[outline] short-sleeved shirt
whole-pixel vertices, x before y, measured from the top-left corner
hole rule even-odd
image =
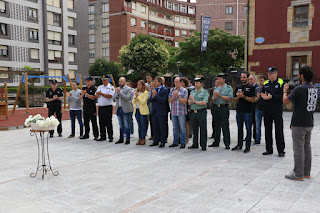
[[[105,85],[100,85],[97,90],[98,93],[99,91],[103,93],[103,94],[107,94],[113,96],[115,94],[115,90],[113,86],[112,85],[108,83],[108,85],[104,86]],[[113,102],[112,98],[106,98],[102,96],[101,95],[98,99],[98,105],[101,106],[108,106],[113,104]]]
[[[251,113],[253,112],[254,104],[248,101],[243,98],[239,98],[237,105],[237,112],[240,113]],[[234,92],[234,97],[236,97],[236,94],[238,91],[242,91],[245,96],[250,97],[255,97],[255,87],[249,84],[244,85],[240,84],[242,85],[237,85]]]
[[[84,107],[89,106],[94,106],[95,108],[96,101],[89,98],[85,95],[83,98],[84,103]],[[95,95],[96,89],[93,85],[90,88],[84,87],[81,89],[84,90],[86,91],[86,94],[93,95]]]
[[[221,96],[225,96],[228,97],[233,98],[233,92],[232,87],[226,84],[225,83],[223,87],[220,86],[214,89],[216,90],[213,91],[217,92],[221,92],[220,93]],[[218,97],[215,102],[215,104],[229,104],[229,102],[222,99],[220,98],[222,97]]]
[[[171,112],[172,116],[177,116],[186,115],[187,113],[186,106],[187,105],[180,102],[178,98],[175,98],[171,103]],[[180,87],[178,91],[178,96],[180,96],[182,98],[188,98],[188,92],[186,88]],[[175,88],[171,90],[169,94],[169,98],[172,98],[173,96],[173,92],[177,90],[176,88]]]
[[[202,87],[199,91],[196,89],[191,91],[191,92],[190,96],[191,96],[191,94],[194,98],[195,102],[201,101],[205,101],[208,102],[209,95],[208,91],[203,88]],[[198,110],[203,109],[207,107],[207,105],[199,105],[192,103],[190,107],[191,110]],[[189,96],[189,98],[190,101],[190,97]]]
[[[313,116],[315,109],[316,111],[316,106],[318,97],[318,93],[317,89],[313,84],[307,83],[302,85],[295,88],[288,97],[290,101],[294,103],[291,125],[297,127],[313,127],[314,125],[314,120]]]
[[[57,95],[57,97],[61,97],[63,96],[63,92],[61,88],[57,88],[54,92],[52,89],[53,88],[49,88],[46,92],[46,97],[52,99],[54,95]],[[61,101],[59,100],[55,100],[47,103],[47,107],[50,109],[48,110],[56,108],[61,108]]]

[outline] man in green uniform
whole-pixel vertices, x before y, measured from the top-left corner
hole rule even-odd
[[[231,101],[233,97],[233,88],[225,83],[226,82],[227,74],[221,72],[218,76],[218,80],[220,84],[220,86],[214,90],[213,95],[214,108],[215,126],[215,137],[214,142],[208,147],[218,147],[220,142],[221,128],[223,132],[223,138],[225,146],[226,149],[230,149],[230,139],[229,118],[229,104]]]
[[[208,91],[203,88],[203,84],[204,78],[203,77],[199,78],[194,78],[195,84],[195,90],[191,91],[190,98],[189,96],[188,104],[190,105],[190,109],[191,115],[190,114],[192,129],[193,127],[193,145],[187,148],[191,149],[198,148],[199,144],[198,138],[199,136],[199,127],[200,129],[200,147],[201,145],[203,151],[207,150],[206,149],[207,143],[207,106],[209,94]]]

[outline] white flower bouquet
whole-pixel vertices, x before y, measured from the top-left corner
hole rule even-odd
[[[37,116],[32,116],[30,115],[25,121],[25,126],[31,126],[32,130],[39,130],[43,131],[48,130],[52,130],[61,123],[53,116],[49,117],[51,118],[46,118],[46,119],[39,114],[35,115]]]

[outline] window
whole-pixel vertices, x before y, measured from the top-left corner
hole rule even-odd
[[[8,46],[1,46],[0,44],[0,57],[7,57],[8,55]]]
[[[49,69],[48,72],[49,76],[62,76],[62,70],[56,69],[57,70],[53,69]],[[49,78],[49,80],[54,80],[54,79],[58,81],[58,82],[62,82],[62,79],[60,78]]]
[[[6,11],[6,3],[4,1],[0,0],[0,12],[5,13]]]
[[[182,22],[183,24],[187,24],[188,23],[188,19],[186,18],[182,18]]]
[[[187,37],[187,30],[182,30],[182,37]]]
[[[109,12],[109,3],[104,3],[102,6],[102,12],[106,13]]]
[[[75,60],[75,53],[68,53],[68,61],[70,62],[74,62]]]
[[[75,35],[68,35],[68,45],[75,45]]]
[[[32,19],[38,19],[38,13],[37,9],[31,8],[29,8],[29,18]]]
[[[309,6],[307,5],[303,6],[298,6],[294,8],[294,26],[307,26],[308,24],[309,8]]]
[[[102,19],[102,23],[103,27],[109,27],[109,18],[104,18],[106,19]]]
[[[152,24],[150,25],[151,29],[156,29],[156,25],[154,24]]]
[[[131,26],[136,26],[136,18],[131,17]]]
[[[8,79],[9,78],[9,74],[0,74],[0,79],[3,78]],[[0,70],[3,71],[8,71],[9,69],[9,67],[0,67]]]
[[[292,66],[293,64],[292,73],[293,77],[297,77],[299,73],[299,69],[302,67],[306,66],[307,64],[307,56],[295,56],[293,57],[292,58]]]
[[[89,14],[94,14],[95,12],[95,8],[92,4],[90,7],[89,5]]]
[[[233,7],[231,6],[227,6],[226,9],[226,14],[233,14]]]
[[[94,43],[95,41],[95,35],[89,35],[89,43]]]
[[[74,10],[74,0],[68,0],[67,4],[67,8],[71,10]]]
[[[59,32],[48,31],[48,44],[61,45],[61,33]]]
[[[246,30],[246,22],[243,22],[243,30]]]
[[[103,33],[102,36],[102,42],[109,42],[110,36],[108,33]]]
[[[47,0],[47,5],[50,5],[51,6],[60,8],[60,0]]]
[[[135,37],[136,35],[136,33],[132,32],[131,33],[131,39]]]
[[[233,23],[231,22],[226,22],[225,25],[225,30],[233,30]]]
[[[179,42],[177,41],[175,41],[175,47],[179,47]]]
[[[37,40],[38,40],[38,30],[36,29],[30,29],[30,39]]]
[[[7,35],[7,24],[1,23],[0,24],[0,35]]]
[[[146,29],[147,23],[147,21],[141,20],[141,27],[142,29]]]
[[[134,1],[132,1],[132,9],[135,10],[136,10],[136,2]]]
[[[68,17],[68,27],[74,27],[74,18],[70,17]]]
[[[94,58],[95,56],[95,49],[90,49],[89,52],[89,58]]]
[[[153,10],[150,10],[149,13],[153,16],[157,16],[157,12]]]
[[[30,52],[31,56],[29,57],[32,59],[39,59],[39,49],[31,49]]]
[[[167,4],[167,9],[172,10],[172,4],[173,3],[169,2]]]
[[[61,15],[59,14],[54,13],[53,16],[53,25],[59,27],[61,27]]]
[[[174,4],[174,9],[175,11],[179,11],[179,4]]]
[[[192,32],[193,31],[189,30],[189,36],[192,36]]]
[[[61,51],[49,50],[48,51],[48,62],[51,63],[61,63]]]
[[[180,36],[180,29],[176,29],[175,32],[175,36]]]
[[[193,7],[189,7],[188,12],[190,14],[195,14],[195,8]]]
[[[246,14],[247,12],[247,7],[243,7],[243,13]]]
[[[165,15],[165,19],[170,20],[171,20],[171,16],[169,15]]]
[[[180,11],[180,12],[185,13],[187,13],[187,9],[185,8],[188,8],[184,5],[182,5]]]
[[[180,17],[178,16],[176,16],[175,19],[176,22],[180,22]]]
[[[110,57],[110,49],[108,48],[103,48],[102,51],[102,56],[105,57]]]
[[[69,75],[70,79],[75,79],[75,70],[69,70]]]
[[[146,6],[141,5],[141,11],[142,13],[146,13]]]
[[[90,20],[89,23],[89,28],[91,29],[95,28],[95,24],[94,20]]]

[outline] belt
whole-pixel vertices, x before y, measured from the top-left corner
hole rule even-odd
[[[104,108],[112,106],[113,105],[108,105],[104,106],[99,106],[99,108]]]
[[[221,107],[225,106],[229,106],[229,104],[215,104],[212,106],[220,108]]]
[[[206,108],[202,108],[204,109],[195,110],[191,110],[191,112],[196,113],[206,110]]]

